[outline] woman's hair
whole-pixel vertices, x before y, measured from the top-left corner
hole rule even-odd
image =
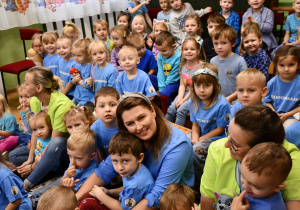
[[[56,30],[53,32],[45,32],[42,36],[42,42],[47,42],[54,41],[56,42],[59,37],[59,35],[57,31]]]
[[[109,29],[108,24],[105,20],[100,19],[98,20],[95,22],[94,21],[93,28],[93,33],[96,34],[96,29],[97,25],[101,25],[105,27],[106,27],[106,28],[109,33]]]
[[[48,114],[45,110],[41,110],[41,111],[35,113],[31,112],[27,113],[27,118],[29,123],[38,119],[40,119],[40,118],[45,120],[45,122],[50,129],[52,128],[51,120],[49,115]]]
[[[259,39],[262,39],[262,34],[259,28],[259,25],[257,23],[253,22],[246,22],[242,27],[243,30],[241,36],[241,41],[240,46],[239,53],[245,53],[246,51],[244,47],[244,45],[243,43],[245,39],[250,33],[254,33]],[[261,47],[262,44],[261,43],[259,47]]]
[[[196,13],[192,13],[190,14],[186,17],[185,22],[188,20],[195,20],[197,24],[199,27],[198,32],[197,30],[197,35],[201,36],[202,32],[202,26],[201,21],[199,17]]]
[[[85,106],[79,107],[73,106],[71,107],[70,107],[69,111],[66,112],[63,119],[64,119],[64,123],[66,124],[67,120],[72,119],[78,119],[84,122],[89,121],[89,124],[92,125],[96,120],[94,116],[90,110],[86,107]]]
[[[190,210],[193,206],[196,201],[195,193],[192,189],[185,185],[176,183],[177,184],[172,184],[168,187],[167,188],[163,194],[160,200],[160,210],[179,209],[186,210]]]
[[[297,47],[290,45],[284,45],[286,46],[281,46],[275,53],[273,60],[273,62],[276,69],[279,62],[280,62],[288,56],[292,56],[294,60],[298,62],[299,65],[300,61],[300,49]]]
[[[76,40],[79,36],[81,32],[79,28],[73,23],[69,22],[68,23],[66,20],[65,25],[62,31],[62,37],[66,37],[71,39],[72,41],[74,37]],[[72,34],[71,37],[67,35],[69,34],[66,33]]]
[[[46,92],[51,92],[58,89],[63,87],[62,82],[57,76],[53,75],[53,72],[49,69],[44,67],[40,67],[36,66],[29,69],[27,73],[31,74],[33,75],[33,79],[32,82],[36,85],[37,85],[41,84]]]
[[[4,110],[5,115],[6,114],[10,113],[10,109],[6,99],[5,98],[1,93],[0,96],[0,104],[1,102]]]
[[[248,132],[252,134],[252,141],[247,144],[252,147],[259,143],[266,142],[272,142],[282,144],[285,136],[285,131],[281,121],[277,113],[272,110],[268,107],[263,105],[252,105],[243,108],[237,112],[234,117],[234,122],[243,130]]]
[[[117,35],[123,38],[123,46],[126,46],[127,45],[127,41],[126,39],[127,37],[130,33],[129,29],[127,29],[129,28],[123,25],[117,25],[113,27],[111,31],[111,35],[113,33],[119,34]]]
[[[204,107],[200,107],[203,109],[208,109],[215,105],[217,103],[219,95],[221,92],[221,88],[216,78],[211,75],[205,74],[198,74],[192,78],[193,85],[192,86],[192,95],[191,100],[194,106],[195,111],[194,109],[195,114],[197,112],[200,105],[201,100],[197,95],[194,88],[194,85],[205,83],[203,84],[213,84],[213,92],[210,98],[211,99],[209,104]],[[198,69],[202,69],[207,68],[216,73],[216,75],[218,75],[218,71],[216,66],[209,63],[203,62],[204,63],[200,63],[195,71]]]
[[[106,46],[104,42],[100,40],[95,40],[91,42],[88,49],[88,54],[91,58],[92,52],[91,54],[92,48],[96,47],[99,50],[106,53],[106,59],[109,63],[109,53]]]
[[[205,51],[203,46],[199,46],[201,45],[193,38],[187,38],[187,40],[186,38],[182,44],[182,46],[181,50],[182,52],[185,46],[189,41],[194,43],[195,47],[200,50],[198,54],[197,59],[201,61],[206,61],[206,56]],[[180,64],[179,69],[180,69],[186,64],[186,60],[182,55],[182,60]]]
[[[120,17],[124,16],[127,17],[127,20],[129,24],[130,27],[131,23],[131,19],[132,21],[131,14],[127,12],[120,12],[118,16],[117,17],[117,21],[118,21]]]
[[[89,46],[91,44],[92,40],[91,38],[87,37],[86,38],[77,40],[73,43],[72,47],[73,49],[76,48],[80,48],[81,52],[87,57],[90,58],[90,56],[88,52]]]
[[[132,32],[136,32],[133,28],[135,22],[139,20],[138,19],[142,20],[142,22],[144,26],[144,32],[146,32],[147,27],[144,17],[141,15],[137,15],[133,18],[131,26],[132,30]]]
[[[142,141],[143,144],[146,144],[151,147],[151,154],[152,158],[156,161],[160,158],[161,151],[164,145],[169,143],[171,135],[171,131],[170,127],[167,123],[161,110],[154,104],[150,105],[147,101],[141,98],[137,97],[130,97],[125,99],[118,105],[117,110],[117,119],[119,131],[128,131],[124,124],[124,122],[122,116],[123,112],[129,110],[138,106],[142,106],[143,108],[147,109],[152,112],[153,108],[156,113],[156,127],[157,129],[155,134],[147,142]]]

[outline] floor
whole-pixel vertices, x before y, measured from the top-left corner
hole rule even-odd
[[[17,108],[19,105],[18,93],[17,88],[15,88],[7,90],[7,96],[8,104],[11,110],[11,112],[16,118],[18,123],[20,124],[20,115],[18,110],[17,109]]]

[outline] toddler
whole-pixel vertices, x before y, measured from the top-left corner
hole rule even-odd
[[[109,145],[109,152],[115,171],[122,177],[123,183],[123,187],[118,188],[110,190],[103,187],[94,186],[90,194],[95,197],[101,202],[99,205],[104,205],[110,209],[120,209],[127,210],[131,209],[145,197],[152,189],[154,185],[154,180],[150,172],[142,163],[144,156],[142,144],[141,144],[139,139],[133,134],[126,132],[121,132],[114,135]],[[119,197],[119,202],[112,197]]]
[[[281,196],[280,190],[287,186],[283,183],[287,178],[292,167],[292,160],[290,155],[285,148],[278,144],[271,142],[257,144],[249,151],[243,159],[241,166],[241,180],[244,190],[239,197],[236,197],[233,201],[231,209],[233,210],[242,209],[242,207],[247,207],[247,209],[272,209],[285,210],[286,208],[285,204]],[[245,202],[239,202],[242,198]]]
[[[129,31],[131,24],[131,15],[127,12],[120,12],[117,18],[117,25],[125,25],[128,29]]]
[[[167,21],[167,25],[169,25],[170,17],[170,13],[171,15],[172,10],[169,0],[159,0],[160,8],[161,6],[162,11],[158,12],[157,16],[157,20],[165,20]]]
[[[141,3],[140,0],[131,0],[133,1],[129,1],[127,5],[127,10],[131,13],[132,19],[136,16],[139,15],[141,15],[143,19],[147,21],[147,22],[151,29],[152,27],[153,29],[152,22],[148,13],[148,10],[146,6],[147,5],[150,3],[150,0],[145,0],[145,1]]]
[[[108,23],[106,21],[99,19],[101,20],[97,20],[93,25],[93,31],[95,36],[99,38],[98,39],[104,42],[106,47],[110,54],[112,50],[114,45],[113,41],[111,40],[107,37],[109,33]]]
[[[202,46],[203,41],[201,37],[202,30],[201,27],[201,23],[200,19],[196,13],[192,13],[187,16],[185,20],[185,29],[188,38],[192,38],[196,39],[197,42],[199,42],[199,45]],[[182,42],[184,41],[183,39]]]
[[[65,37],[71,39],[72,43],[74,43],[77,39],[78,41],[81,32],[80,30],[74,23],[66,21],[65,24],[65,25],[62,31],[62,37]]]

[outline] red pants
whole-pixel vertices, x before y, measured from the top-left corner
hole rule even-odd
[[[92,196],[88,193],[81,199],[81,200],[79,204],[79,209],[82,210],[93,210],[97,209],[102,210],[111,210],[96,198]],[[116,200],[118,200],[117,198]]]

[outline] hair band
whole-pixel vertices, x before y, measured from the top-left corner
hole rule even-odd
[[[143,99],[150,105],[152,105],[150,99],[146,96],[138,92],[130,92],[128,93],[127,93],[123,95],[122,96],[118,101],[117,103],[117,107],[119,106],[121,102],[128,98],[134,97],[138,98],[142,98]]]
[[[192,79],[197,75],[202,74],[210,75],[214,77],[218,82],[219,80],[217,74],[211,70],[205,67],[204,69],[200,69],[196,70],[193,74]]]

